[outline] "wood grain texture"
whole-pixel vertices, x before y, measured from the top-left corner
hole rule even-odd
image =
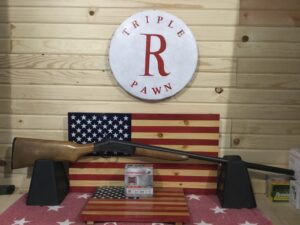
[[[189,103],[173,103],[167,102],[159,104],[149,104],[146,102],[123,102],[115,101],[117,102],[107,101],[63,101],[41,100],[0,100],[0,105],[1,103],[0,113],[7,114],[21,114],[44,115],[65,115],[69,112],[73,111],[92,112],[119,112],[121,108],[125,112],[130,112],[135,108],[135,112],[144,113],[154,112],[167,113],[171,110],[173,112],[184,113],[188,107],[189,109],[189,113],[197,113],[200,111],[203,113],[219,113],[224,118],[249,119],[274,119],[274,120],[281,119],[285,119],[296,120],[300,119],[300,113],[299,115],[300,106],[296,105],[266,105],[258,104],[260,105],[250,104],[221,104]]]
[[[293,11],[295,10],[287,11],[273,11],[275,10],[268,11],[260,10],[256,11],[252,10],[241,10],[240,13],[240,23],[241,25],[254,26],[277,27],[287,26],[290,27],[299,27],[300,25],[299,19],[300,17],[300,12],[299,10]]]
[[[236,49],[236,54],[240,57],[258,57],[273,58],[271,57],[280,58],[299,58],[300,54],[299,47],[300,49],[300,44],[298,43],[291,43],[281,42],[277,43],[273,42],[264,42],[266,43],[258,42],[250,42],[248,43],[241,43],[237,44]]]
[[[272,57],[268,58],[239,58],[237,59],[238,67],[238,72],[239,74],[248,73],[253,74],[251,73],[268,74],[276,74],[284,76],[286,74],[299,74],[300,72],[300,59],[298,58],[290,59],[276,58]]]
[[[18,39],[23,38],[39,38],[74,39],[105,39],[109,40],[111,38],[116,27],[115,25],[99,24],[53,24],[31,23],[12,23],[10,24],[0,24],[0,31],[3,31],[2,36],[5,37],[9,37]],[[193,34],[198,41],[240,41],[243,35],[248,35],[251,41],[273,41],[298,42],[300,35],[300,28],[282,27],[254,27],[216,26],[200,26],[194,25],[189,27]]]
[[[11,158],[11,144],[0,144],[0,158],[3,160],[9,161],[7,160],[8,158],[10,162],[11,161],[10,156]]]
[[[29,54],[68,54],[99,55],[103,56],[108,54],[109,42],[105,40],[81,40],[49,39],[14,39],[10,41],[5,39],[0,41],[0,53]],[[197,42],[198,48],[202,53],[202,57],[230,57],[234,56],[243,57],[268,57],[291,58],[298,58],[300,55],[300,43],[262,42],[243,43],[227,42],[208,42],[200,41]]]
[[[128,94],[122,89],[117,87],[116,84],[113,86],[100,87],[96,86],[91,89],[90,86],[42,85],[14,85],[0,84],[2,91],[0,94],[0,99],[18,99],[23,100],[27,99],[36,100],[74,100],[87,101],[91,100],[98,101],[126,101],[130,102],[135,100],[132,96]],[[256,104],[267,104],[271,105],[274,104],[291,105],[300,103],[300,91],[294,90],[268,90],[246,89],[224,88],[222,94],[217,93],[214,88],[198,88],[190,87],[184,89],[181,93],[177,94],[174,98],[169,100],[170,103],[174,102],[191,103],[232,103],[241,104],[245,103]]]
[[[46,54],[42,53],[40,54],[0,54],[0,68],[9,69],[11,70],[16,69],[56,69],[63,70],[61,69],[74,70],[95,70],[98,72],[104,72],[110,69],[107,56],[93,55],[69,55],[63,54],[59,55],[51,54]],[[197,70],[204,72],[236,72],[236,59],[231,57],[200,57]],[[111,72],[106,72],[111,76]]]
[[[0,36],[1,40],[3,38],[9,38],[10,34],[10,28],[8,24],[0,24]]]
[[[67,124],[67,117],[66,115],[62,116],[56,115],[47,116],[37,115],[23,115],[1,114],[0,117],[0,129],[30,129],[51,130],[66,130]]]
[[[240,8],[242,9],[261,10],[299,10],[300,8],[300,4],[298,0],[287,0],[283,1],[279,0],[244,0],[240,1]]]
[[[34,6],[53,7],[57,7],[61,6],[66,7],[92,7],[115,8],[167,8],[186,8],[213,9],[213,8],[220,9],[238,9],[239,5],[239,0],[223,0],[221,3],[208,0],[187,0],[183,2],[180,0],[165,1],[163,2],[159,0],[137,0],[133,1],[129,0],[116,0],[112,1],[108,0],[91,0],[87,1],[83,0],[73,0],[75,1],[61,0],[46,1],[30,0],[26,1],[18,0],[11,0],[8,2],[5,1],[0,3],[0,6],[15,6],[22,7]]]
[[[0,20],[4,22],[33,23],[37,21],[41,23],[67,23],[86,24],[84,23],[93,24],[112,24],[117,25],[128,17],[139,11],[144,9],[124,8],[119,8],[85,7],[37,7],[0,7]],[[170,9],[167,11],[184,20],[186,24],[191,25],[238,25],[239,11],[235,10],[216,10],[188,9],[183,9],[178,8],[174,9]],[[91,16],[90,14],[91,9],[95,13]]]
[[[300,76],[297,74],[244,74],[240,73],[237,77],[237,86],[243,88],[251,88],[255,89],[259,88],[276,89],[292,89],[296,90],[299,88],[300,82]]]
[[[247,134],[284,134],[299,135],[300,133],[300,121],[298,120],[248,120],[250,119],[244,120],[240,120],[236,119],[232,121],[232,132],[234,133]]]
[[[9,40],[4,40],[0,42],[0,53],[5,53],[28,54],[67,54],[100,55],[107,55],[109,48],[109,40],[93,40],[53,39],[13,39],[10,43]],[[235,47],[235,44],[231,42],[198,42],[198,48],[202,50],[202,56],[205,57],[219,56],[224,57],[230,57]],[[277,51],[274,46],[270,46],[270,51]],[[7,48],[7,43],[9,43],[11,47]]]
[[[269,135],[247,134],[232,134],[232,140],[239,138],[240,142],[239,144],[236,144],[232,143],[232,147],[235,148],[240,148],[259,149],[284,149],[288,150],[295,147],[300,145],[300,142],[299,135]]]
[[[11,51],[11,45],[12,47],[11,43],[11,40],[7,39],[0,39],[0,53],[10,53]]]
[[[50,23],[93,23],[118,24],[118,22],[123,20],[136,12],[136,9],[122,8],[102,8],[98,7],[82,8],[75,8],[71,7],[65,10],[67,8],[47,7],[12,7],[6,8],[0,8],[0,19],[4,22],[22,22],[33,23],[36,21]],[[262,26],[292,26],[294,27],[299,26],[299,11],[275,11],[227,10],[202,10],[193,8],[195,9],[170,9],[169,12],[174,14],[181,18],[189,25],[236,25],[240,22],[241,25]],[[95,12],[92,16],[88,13],[91,9]]]
[[[23,85],[61,85],[84,86],[117,86],[117,82],[113,77],[110,71],[88,70],[69,70],[63,69],[59,70],[55,69],[54,70],[36,69],[0,69],[0,84]],[[231,87],[235,85],[236,79],[236,74],[233,72],[220,72],[200,71],[194,74],[193,81],[188,84],[188,86],[199,87]],[[219,70],[217,67],[215,70]],[[81,79],[84,77],[86,79]]]

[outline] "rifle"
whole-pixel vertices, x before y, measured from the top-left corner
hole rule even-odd
[[[55,161],[64,161],[75,162],[81,157],[90,155],[107,157],[114,156],[143,156],[164,159],[174,161],[181,161],[190,158],[216,163],[225,164],[229,162],[229,159],[217,157],[212,157],[183,151],[160,147],[123,141],[113,140],[108,140],[104,142],[87,144],[79,144],[67,141],[58,141],[16,137],[13,142],[12,151],[13,151],[12,158],[12,169],[33,166],[35,161],[39,159],[49,159]],[[294,175],[294,171],[289,169],[281,168],[254,163],[244,162],[247,168],[252,169],[284,174],[292,176]]]
[[[12,155],[11,168],[14,169],[33,166],[36,160],[45,159],[56,161],[64,161],[75,162],[81,157],[90,155],[107,157],[114,156],[129,156],[133,155],[138,156],[144,156],[169,160],[174,161],[188,160],[188,156],[160,151],[152,151],[142,146],[135,147],[131,145],[124,144],[125,142],[109,140],[101,143],[82,144],[66,141],[47,140],[15,137],[13,141],[12,150]]]
[[[66,161],[75,162],[81,157],[87,155],[104,156],[104,157],[124,155],[125,156],[131,156],[131,155],[152,157],[176,161],[182,160],[186,160],[190,158],[212,162],[219,165],[218,173],[217,194],[223,208],[252,208],[256,207],[256,203],[251,183],[250,177],[248,173],[248,169],[260,170],[274,173],[278,173],[287,175],[291,177],[294,175],[294,171],[292,170],[243,161],[240,156],[235,155],[231,156],[217,157],[212,157],[183,151],[160,147],[129,142],[113,140],[109,140],[101,143],[89,144],[83,145],[65,141],[58,141],[44,140],[25,138],[15,138],[13,142],[12,167],[14,169],[33,165],[35,161],[43,159],[57,161]]]

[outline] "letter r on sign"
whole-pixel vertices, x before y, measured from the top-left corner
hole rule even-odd
[[[165,51],[166,47],[166,41],[164,37],[162,35],[158,34],[140,34],[146,36],[146,41],[145,60],[145,71],[143,76],[153,76],[153,74],[150,74],[150,55],[152,55],[156,58],[158,66],[158,70],[161,76],[166,76],[170,74],[165,71],[164,65],[164,61],[160,54]],[[153,37],[155,37],[159,39],[160,43],[160,48],[156,51],[151,52],[151,41]]]

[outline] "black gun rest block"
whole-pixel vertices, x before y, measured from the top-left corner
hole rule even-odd
[[[55,162],[51,160],[36,160],[34,166],[27,201],[27,205],[59,205],[63,200],[69,191],[68,166],[66,162]],[[233,155],[235,156],[223,156],[224,159],[228,160],[228,162],[219,165],[217,187],[217,195],[223,208],[256,208],[256,203],[248,170],[240,156]]]
[[[30,185],[26,205],[37,205],[41,206],[50,205],[59,205],[63,201],[65,197],[69,192],[68,167],[68,163],[64,162],[55,162],[51,160],[36,160],[33,168],[33,172]]]

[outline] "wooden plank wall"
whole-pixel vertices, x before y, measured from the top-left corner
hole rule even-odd
[[[291,147],[300,146],[300,4],[299,0],[170,0],[28,0],[0,0],[0,159],[8,162],[6,167],[0,167],[0,183],[13,183],[26,189],[28,185],[28,169],[19,169],[12,172],[9,168],[12,138],[18,136],[67,140],[67,129],[66,114],[70,111],[104,112],[187,113],[219,113],[221,117],[221,137],[220,150],[221,154],[239,154],[248,161],[286,167],[288,151]],[[169,100],[157,103],[148,103],[137,100],[123,91],[112,77],[107,60],[107,55],[110,39],[113,32],[124,19],[133,14],[146,9],[162,9],[183,19],[191,29],[196,37],[200,53],[200,58],[194,81],[182,92]],[[253,175],[256,192],[264,192],[264,182],[261,176]]]

